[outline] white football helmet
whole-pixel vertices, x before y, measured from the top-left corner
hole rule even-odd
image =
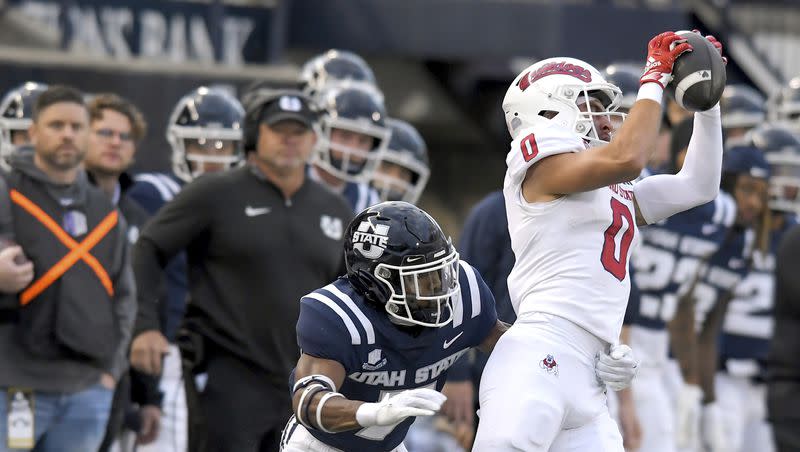
[[[507,126],[512,139],[516,138],[520,130],[530,127],[554,122],[573,131],[591,146],[601,145],[608,142],[601,139],[594,125],[594,116],[607,115],[613,124],[621,122],[625,115],[616,111],[622,96],[621,89],[607,82],[598,70],[584,61],[572,58],[559,57],[543,60],[531,65],[520,73],[508,89],[502,104]],[[599,100],[605,108],[601,111],[594,111],[586,100],[592,98]],[[586,111],[581,111],[578,106],[586,102]]]

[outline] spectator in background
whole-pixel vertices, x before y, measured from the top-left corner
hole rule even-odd
[[[129,101],[114,94],[107,93],[94,96],[88,104],[90,121],[87,151],[84,161],[84,166],[91,182],[98,187],[116,204],[128,225],[127,237],[131,245],[135,242],[149,215],[142,207],[128,196],[126,192],[133,184],[133,180],[126,172],[133,163],[137,143],[146,135],[146,124],[140,110]],[[133,401],[141,408],[134,413],[138,420],[140,437],[138,443],[145,444],[152,441],[158,433],[160,414],[160,398],[157,379],[132,371],[133,376],[123,375],[117,386],[105,438],[100,450],[105,452],[120,435],[124,418],[131,402],[131,387],[150,389],[135,390],[135,394],[146,394],[149,398],[136,397]]]
[[[150,215],[154,215],[167,203],[173,199],[185,184],[204,174],[227,170],[241,163],[242,126],[244,111],[238,100],[218,88],[198,87],[180,99],[173,108],[167,128],[167,140],[171,147],[172,173],[142,173],[135,177],[136,182],[128,192],[129,196],[145,208]],[[170,345],[163,344],[165,356],[159,386],[163,396],[161,423],[157,430],[142,433],[157,434],[155,442],[145,445],[140,443],[137,452],[183,452],[187,450],[188,433],[187,428],[188,413],[182,376],[180,352],[176,342],[179,326],[184,314],[187,296],[187,269],[185,252],[179,252],[165,266],[166,297],[159,297],[159,319],[161,332]],[[141,385],[133,389],[148,399],[159,395],[146,385]]]
[[[318,119],[313,102],[297,91],[279,91],[254,103],[249,101],[245,129],[257,128],[255,151],[249,154],[247,166],[202,177],[186,187],[150,221],[134,248],[134,266],[141,291],[137,332],[132,348],[132,364],[142,371],[158,375],[165,341],[160,329],[155,291],[164,262],[185,248],[189,263],[190,301],[184,322],[185,340],[181,343],[191,418],[204,417],[205,444],[197,440],[199,431],[190,431],[190,451],[277,451],[280,435],[291,408],[286,382],[299,354],[295,331],[301,296],[343,274],[343,231],[352,214],[345,200],[306,176],[305,164],[317,139],[313,126]],[[194,386],[193,375],[206,374],[206,383]],[[197,391],[197,405],[192,399]]]
[[[39,96],[34,107],[33,123],[29,130],[35,152],[15,154],[11,160],[12,171],[6,176],[9,196],[0,196],[0,211],[13,217],[0,219],[0,224],[12,224],[15,239],[33,263],[34,282],[18,294],[8,294],[12,300],[0,314],[0,358],[6,365],[0,367],[0,418],[9,420],[10,428],[0,428],[0,448],[34,448],[38,451],[81,452],[96,450],[101,443],[108,419],[115,384],[127,369],[127,350],[136,308],[132,271],[129,264],[125,222],[105,194],[89,184],[80,166],[86,151],[89,116],[81,93],[71,87],[53,86]],[[12,306],[16,295],[20,298],[18,306]]]
[[[800,402],[800,331],[800,269],[800,226],[795,226],[785,236],[778,248],[776,261],[775,294],[775,307],[774,311],[775,329],[768,360],[768,411],[778,452],[792,452],[800,450],[800,431],[797,427],[800,417],[797,407]]]

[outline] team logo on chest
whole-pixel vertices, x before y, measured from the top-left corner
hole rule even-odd
[[[343,227],[342,220],[337,217],[333,217],[326,215],[322,215],[320,219],[320,227],[323,233],[328,237],[334,240],[341,240],[343,233]]]
[[[549,354],[540,362],[540,367],[544,369],[548,373],[553,375],[558,376],[558,365],[553,355]]]
[[[388,234],[390,226],[382,224],[373,225],[370,221],[362,221],[359,225],[357,229],[353,234],[352,240],[354,249],[358,250],[366,259],[376,259],[382,255],[388,243]]]
[[[369,353],[367,358],[367,362],[362,364],[362,368],[365,370],[371,371],[379,369],[383,367],[387,364],[387,360],[384,356],[383,358],[381,349],[375,349]]]

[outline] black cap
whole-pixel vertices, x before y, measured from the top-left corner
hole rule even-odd
[[[277,96],[265,103],[261,111],[259,122],[273,125],[286,120],[292,120],[300,122],[310,128],[318,118],[317,109],[312,105],[310,100],[305,96],[298,94],[290,93],[292,94],[282,94]]]

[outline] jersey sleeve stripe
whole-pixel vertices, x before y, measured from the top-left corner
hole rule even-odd
[[[372,325],[370,321],[358,307],[350,296],[340,290],[332,284],[323,287],[337,297],[354,313],[366,332],[367,344],[375,344],[375,333]]]
[[[459,327],[463,322],[463,291],[459,291],[459,292],[453,303],[453,322],[452,324],[454,328]]]
[[[174,195],[181,191],[181,186],[173,179],[169,175],[163,174],[156,175],[161,179],[166,186],[171,190]]]
[[[469,286],[471,302],[471,318],[477,317],[481,312],[481,307],[480,292],[478,286],[477,279],[473,268],[464,261],[458,261],[463,270],[467,278]]]
[[[344,323],[351,337],[351,345],[361,345],[361,337],[354,323],[341,307],[340,307],[332,300],[328,297],[322,294],[316,292],[312,292],[304,297],[319,301],[326,305],[340,317]]]
[[[170,191],[168,187],[157,175],[151,174],[141,174],[134,177],[136,181],[149,183],[151,185],[158,191],[161,197],[165,201],[170,201],[174,197],[174,193]]]

